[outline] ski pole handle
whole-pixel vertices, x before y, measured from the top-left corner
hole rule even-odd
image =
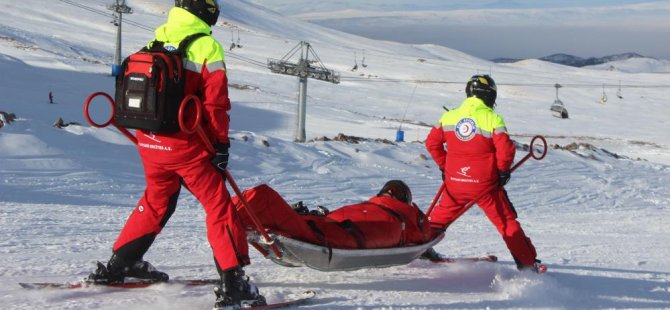
[[[523,158],[512,167],[510,171],[513,172],[526,161],[531,157],[536,160],[542,160],[546,155],[548,150],[548,146],[545,137],[537,135],[533,137],[529,145],[529,153],[523,157]],[[542,150],[540,155],[536,155],[534,149],[535,142],[538,138],[542,143]]]
[[[133,135],[125,128],[117,125],[114,119],[114,112],[115,114],[114,105],[114,101],[111,96],[104,92],[95,92],[87,97],[84,104],[84,114],[85,118],[90,125],[97,128],[103,128],[109,126],[110,124],[117,128],[120,132],[135,144],[138,144],[137,138]],[[99,96],[101,96],[108,100],[111,106],[111,111],[110,116],[107,121],[101,124],[94,122],[90,116],[89,107],[93,99]]]
[[[181,130],[189,134],[196,132],[205,145],[208,151],[212,154],[216,153],[214,148],[211,142],[200,125],[202,114],[202,104],[200,100],[197,96],[191,94],[186,96],[182,101],[178,113],[178,122]],[[193,121],[191,126],[188,126],[185,121],[186,115],[186,107],[190,104],[188,103],[193,103],[195,110],[195,120]]]
[[[193,95],[187,95],[182,101],[179,109],[178,118],[179,125],[182,131],[191,134],[195,132],[202,140],[208,150],[212,155],[216,152],[211,142],[200,125],[202,114],[202,104],[199,98]],[[277,257],[281,258],[282,254],[272,238],[268,234],[263,227],[260,221],[252,209],[227,168],[223,172],[228,182],[237,196],[240,200],[253,225],[263,238],[265,243],[269,245]],[[195,119],[190,126],[185,122],[186,114],[186,108],[189,104],[193,104],[195,107]]]

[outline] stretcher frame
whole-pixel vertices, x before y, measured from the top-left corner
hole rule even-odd
[[[428,249],[441,241],[444,237],[444,232],[429,241],[422,244],[391,248],[367,249],[341,249],[313,244],[275,234],[270,234],[274,242],[281,252],[281,258],[272,253],[268,244],[264,244],[258,233],[252,231],[248,241],[266,257],[279,265],[287,267],[307,267],[321,271],[348,271],[369,268],[383,268],[407,264],[416,259]]]

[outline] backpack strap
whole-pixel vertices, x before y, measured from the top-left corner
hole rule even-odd
[[[183,56],[184,55],[186,50],[190,44],[199,38],[204,36],[208,36],[208,34],[204,33],[196,33],[188,36],[181,41],[178,47],[178,53]]]
[[[177,51],[180,55],[184,55],[185,51],[191,43],[199,38],[205,36],[209,35],[205,33],[196,33],[188,36],[183,39],[178,46]],[[151,52],[164,51],[165,42],[157,40],[154,40],[140,50],[147,52]]]

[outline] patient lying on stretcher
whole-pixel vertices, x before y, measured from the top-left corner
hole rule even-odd
[[[261,185],[248,190],[243,193],[251,208],[265,229],[272,233],[313,244],[340,249],[367,249],[390,248],[422,244],[443,231],[432,231],[425,215],[412,201],[410,188],[403,181],[393,180],[386,183],[377,195],[363,202],[345,206],[331,212],[324,209],[309,212],[301,203],[291,206],[275,191],[267,185]],[[251,222],[246,212],[237,212],[244,224],[252,230]],[[238,210],[243,206],[238,197],[233,197],[233,202]]]

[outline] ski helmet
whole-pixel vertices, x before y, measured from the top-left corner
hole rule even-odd
[[[217,0],[175,0],[175,7],[179,7],[184,9],[188,11],[202,20],[211,26],[215,24],[219,16],[220,11],[219,6]]]
[[[388,193],[389,194],[396,199],[400,201],[408,204],[412,204],[412,194],[410,189],[408,185],[402,181],[398,180],[391,180],[385,184],[377,195],[377,196],[381,196]]]
[[[471,77],[466,86],[466,93],[468,98],[473,96],[483,100],[486,105],[494,109],[496,103],[497,93],[497,87],[494,80],[488,75],[476,75]]]

